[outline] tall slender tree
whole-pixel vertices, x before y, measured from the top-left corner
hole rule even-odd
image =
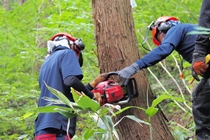
[[[26,2],[26,0],[18,0],[19,4],[19,5],[23,5],[24,2]]]
[[[95,36],[97,48],[99,64],[100,71],[101,73],[106,72],[120,70],[125,67],[131,64],[135,61],[140,58],[137,40],[135,32],[133,16],[132,15],[132,9],[130,5],[130,0],[92,0],[93,13],[93,17],[95,30]],[[117,127],[119,129],[121,136],[120,136],[122,140],[147,140],[151,139],[158,140],[172,140],[174,139],[167,126],[165,121],[164,116],[161,110],[154,116],[149,119],[145,114],[145,112],[137,109],[130,109],[117,116],[115,122],[121,118],[126,115],[134,115],[142,120],[151,122],[151,126],[145,125],[144,124],[140,125],[128,119],[124,119]],[[138,106],[146,109],[149,105],[150,106],[154,98],[153,94],[151,90],[144,70],[141,71],[134,75],[134,76],[137,81],[139,93],[139,97],[132,100],[127,104],[121,107],[130,106]]]
[[[9,0],[3,0],[3,5],[6,11],[9,11]]]

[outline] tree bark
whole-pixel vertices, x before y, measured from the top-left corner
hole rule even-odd
[[[132,14],[132,10],[130,4],[130,0],[92,0],[93,13],[93,17],[95,30],[95,36],[97,48],[99,64],[100,73],[120,70],[125,67],[130,65],[134,62],[140,58],[138,45],[134,26],[134,22]],[[166,124],[163,114],[160,109],[156,115],[149,119],[145,114],[145,112],[137,109],[129,109],[116,117],[114,121],[116,121],[126,115],[133,115],[142,120],[151,122],[151,131],[149,126],[144,124],[140,125],[133,121],[128,119],[124,119],[117,127],[120,132],[120,140],[147,140],[151,139],[158,140],[172,140],[174,139],[169,129]],[[131,106],[137,106],[145,109],[150,106],[155,97],[154,97],[148,82],[147,77],[144,70],[142,70],[134,75],[138,85],[139,94],[138,98],[133,99],[127,104],[120,107]]]
[[[18,0],[20,6],[24,4],[25,1],[26,3],[26,0]]]
[[[3,5],[6,11],[9,11],[9,0],[3,0]]]

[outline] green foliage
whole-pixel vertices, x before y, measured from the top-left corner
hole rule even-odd
[[[0,117],[0,139],[5,140],[24,139],[28,139],[32,138],[34,132],[33,127],[37,114],[34,114],[37,104],[37,100],[39,96],[39,87],[37,81],[40,67],[46,54],[46,41],[53,35],[58,32],[67,32],[78,38],[81,38],[85,43],[86,47],[83,53],[84,59],[84,64],[83,69],[84,77],[83,82],[86,83],[91,81],[99,73],[98,64],[94,34],[94,27],[92,17],[91,1],[87,0],[76,0],[72,1],[68,0],[52,0],[51,4],[48,0],[28,0],[20,7],[15,0],[10,0],[10,11],[5,11],[3,6],[0,6],[0,40],[1,44],[0,49],[0,92],[0,108],[1,112]],[[141,57],[147,53],[141,46],[146,31],[146,27],[154,20],[160,16],[167,15],[177,16],[183,23],[190,23],[197,24],[198,17],[201,4],[201,0],[176,0],[172,1],[166,0],[155,0],[151,1],[145,0],[136,0],[137,6],[133,10],[134,21]],[[174,134],[178,140],[188,136],[183,131],[185,126],[191,126],[186,128],[189,135],[193,135],[193,129],[191,129],[193,125],[192,121],[188,121],[190,114],[188,110],[183,113],[177,105],[177,104],[169,100],[162,100],[160,105],[169,118],[175,109],[180,113],[187,114],[183,116],[182,120],[187,120],[182,122],[183,127],[177,127],[176,123],[170,125]],[[151,69],[162,83],[170,95],[180,97],[180,92],[159,64],[151,68]],[[93,124],[89,117],[80,115],[82,119],[78,123],[79,127],[78,132],[85,130],[85,138],[89,138],[95,129],[83,124]],[[164,65],[176,79],[179,84],[182,82],[179,78],[178,68],[174,66],[174,61],[173,57],[169,57],[164,61]],[[148,74],[150,83],[153,90],[158,95],[167,93],[161,87],[151,74]],[[189,63],[183,62],[185,80],[188,81],[191,79],[191,69]],[[191,96],[181,83],[182,90],[185,91],[184,96],[190,107]],[[153,49],[154,47],[151,38],[151,34],[149,34],[147,42]],[[186,85],[191,89],[196,83],[195,81],[193,85]],[[175,53],[172,54],[179,60],[179,56]],[[102,115],[106,114],[107,110],[104,108]],[[184,106],[184,102],[182,102],[181,106]],[[101,133],[105,132],[101,129]],[[76,135],[80,138],[80,134]],[[192,124],[186,124],[187,122]]]
[[[175,100],[181,102],[183,102],[183,99],[182,98],[174,97],[170,95],[162,95],[160,96],[154,100],[153,101],[151,107],[148,107],[146,111],[146,115],[149,117],[151,117],[155,115],[157,113],[158,109],[158,108],[155,107],[164,100],[167,99]]]
[[[109,107],[110,108],[100,108],[100,104],[93,100],[89,98],[89,97],[82,93],[76,92],[72,90],[73,97],[75,102],[70,101],[59,91],[50,87],[45,83],[46,87],[60,100],[57,100],[49,98],[45,98],[45,100],[49,101],[49,104],[63,104],[68,106],[69,107],[54,106],[56,105],[50,106],[46,106],[37,108],[37,111],[41,113],[52,113],[57,112],[63,115],[68,118],[72,118],[78,115],[86,115],[93,119],[95,123],[91,128],[95,128],[93,129],[89,129],[83,132],[84,133],[83,138],[84,139],[88,139],[93,138],[103,140],[119,140],[119,135],[115,127],[117,125],[122,121],[125,117],[130,119],[139,123],[143,123],[149,125],[151,124],[139,119],[132,115],[129,115],[125,116],[119,120],[116,124],[113,123],[112,118],[114,116],[130,108],[139,108],[137,107],[132,107],[132,106],[121,109],[118,112],[114,113],[113,111],[113,107],[118,108],[113,105],[105,104],[105,105]],[[73,139],[77,139],[76,135]],[[91,125],[89,123],[87,127]],[[111,112],[112,116],[109,115]],[[97,126],[99,127],[94,127]]]

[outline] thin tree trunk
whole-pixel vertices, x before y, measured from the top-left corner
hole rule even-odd
[[[26,2],[26,0],[18,0],[20,6],[23,5],[24,2]]]
[[[3,0],[3,5],[6,11],[9,11],[9,0]]]
[[[92,0],[93,12],[93,17],[95,29],[95,36],[97,48],[99,62],[99,66],[101,73],[105,72],[121,70],[123,68],[130,65],[134,62],[140,58],[138,46],[134,27],[134,23],[130,4],[130,0]],[[147,125],[141,125],[133,121],[128,119],[124,119],[117,127],[119,129],[121,136],[120,140],[147,140],[151,139],[156,140],[172,140],[174,139],[169,130],[165,122],[164,116],[160,110],[157,114],[150,119],[151,124],[151,128]],[[137,81],[139,93],[139,97],[132,100],[127,104],[121,107],[130,106],[138,106],[145,109],[149,106],[154,99],[154,97],[150,87],[144,70],[142,70],[134,76]],[[143,111],[136,109],[131,109],[117,116],[116,121],[126,115],[133,115],[144,121],[150,121]]]

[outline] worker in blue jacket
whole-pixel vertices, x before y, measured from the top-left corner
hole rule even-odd
[[[154,43],[158,46],[149,53],[131,65],[119,71],[119,76],[122,82],[122,84],[127,84],[129,78],[134,74],[140,70],[147,67],[152,66],[166,58],[168,56],[175,50],[187,61],[192,64],[192,56],[194,48],[195,43],[196,35],[188,35],[189,32],[194,30],[195,25],[191,24],[182,24],[178,19],[178,18],[170,16],[163,16],[161,17],[160,17],[154,22],[149,27],[152,32],[152,38]]]
[[[97,101],[101,101],[101,97],[99,93],[95,93],[91,92],[94,87],[99,83],[103,81],[107,78],[107,74],[101,74],[96,77],[93,81],[89,83],[85,86],[81,81],[83,77],[82,71],[80,67],[82,66],[83,62],[81,51],[85,48],[84,44],[81,39],[77,39],[73,37],[67,33],[58,33],[51,38],[48,42],[48,49],[49,55],[45,59],[45,61],[41,67],[40,71],[39,80],[39,84],[41,91],[40,96],[38,102],[39,107],[48,105],[48,101],[47,101],[42,98],[47,97],[57,99],[59,99],[46,88],[45,82],[49,86],[59,91],[65,95],[70,101],[74,102],[73,97],[71,93],[71,87],[77,91],[82,92],[92,99],[96,99]],[[69,140],[75,135],[76,123],[76,117],[70,119],[70,124],[68,127],[68,118],[59,113],[39,113],[35,121],[35,140]]]
[[[119,76],[122,82],[122,84],[127,84],[129,78],[137,72],[142,69],[147,67],[152,66],[164,59],[168,56],[175,50],[187,61],[190,63],[192,63],[193,56],[193,52],[195,47],[195,42],[197,35],[195,34],[188,34],[189,32],[194,31],[196,26],[198,25],[187,24],[183,24],[175,17],[168,16],[164,16],[159,18],[154,22],[149,27],[152,32],[152,37],[153,41],[158,47],[154,49],[149,53],[131,65],[119,71]],[[208,99],[205,100],[209,102],[208,105],[204,100],[205,105],[201,106],[200,98],[193,102],[194,106],[193,109],[194,120],[196,125],[196,134],[201,136],[199,137],[204,138],[205,134],[208,134],[210,137],[210,92],[208,92]],[[194,59],[194,65],[196,61],[199,62],[199,59]],[[209,21],[209,14],[205,14],[208,18]],[[203,55],[203,59],[205,57],[206,53]],[[210,1],[206,0],[206,2],[210,3]],[[208,46],[210,46],[209,43],[208,41]],[[205,90],[202,92],[205,93]],[[198,41],[197,39],[197,43],[198,45]],[[210,11],[210,9],[207,10]]]
[[[210,34],[198,34],[198,35],[195,42],[195,49],[193,53],[192,74],[195,79],[199,81],[200,81],[193,92],[193,113],[194,119],[196,126],[196,138],[199,140],[210,140],[210,77],[210,69],[209,64],[206,64],[205,56],[206,57],[209,53],[210,55],[210,39],[209,41]],[[198,23],[198,27],[199,26],[210,29],[210,0],[202,0],[202,5],[200,11],[200,15]],[[198,76],[198,75],[204,77],[200,80]]]

